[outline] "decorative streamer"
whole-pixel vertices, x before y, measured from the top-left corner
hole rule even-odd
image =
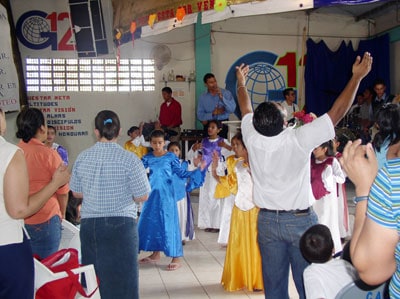
[[[220,12],[224,11],[225,7],[226,9],[227,4],[227,0],[215,0],[214,6],[214,10]]]
[[[134,46],[134,34],[136,30],[137,26],[136,27],[136,22],[134,21],[132,21],[130,25],[130,30],[132,37],[132,46]]]
[[[154,24],[157,18],[157,14],[150,14],[148,20],[148,24],[151,28],[152,30],[153,28]]]
[[[177,21],[183,22],[182,21],[184,18],[186,14],[186,12],[184,8],[183,7],[179,7],[176,12],[176,17]]]
[[[116,56],[117,62],[117,71],[119,70],[120,58],[120,51],[121,39],[122,35],[121,30],[117,28],[116,31],[115,37],[117,41],[117,58]]]

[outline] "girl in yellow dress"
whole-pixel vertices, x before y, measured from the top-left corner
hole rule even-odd
[[[232,211],[230,232],[221,283],[226,291],[235,291],[246,288],[250,291],[259,291],[263,290],[261,258],[257,241],[257,220],[259,209],[254,205],[253,200],[252,191],[253,185],[249,169],[247,151],[243,142],[241,132],[235,135],[240,143],[235,151],[243,159],[237,162],[235,169],[238,187],[234,206]]]
[[[238,161],[244,159],[238,156],[237,150],[238,146],[241,148],[242,144],[240,140],[238,140],[236,134],[231,140],[231,145],[232,149],[235,154],[227,157],[225,162],[226,166],[226,175],[222,176],[218,176],[217,171],[218,163],[219,159],[218,155],[213,154],[212,174],[217,181],[218,182],[215,189],[214,198],[217,200],[222,200],[222,207],[220,219],[220,227],[218,239],[217,243],[224,247],[228,246],[227,245],[230,231],[231,217],[232,211],[234,204],[236,194],[238,189],[236,175],[235,167]]]
[[[139,126],[140,127],[134,126],[132,126],[127,132],[127,134],[131,139],[125,142],[124,147],[124,149],[134,153],[138,156],[139,160],[140,159],[145,155],[146,155],[148,151],[148,147],[150,146],[149,142],[146,142],[142,134],[143,122],[141,122]]]

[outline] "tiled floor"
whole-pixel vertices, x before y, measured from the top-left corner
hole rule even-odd
[[[167,271],[166,267],[171,260],[163,255],[157,264],[147,264],[139,266],[140,284],[140,298],[145,299],[164,299],[168,298],[177,299],[181,298],[190,299],[210,298],[214,299],[223,298],[264,298],[263,292],[259,293],[249,292],[246,290],[235,292],[225,292],[220,283],[225,255],[225,249],[220,247],[217,243],[218,234],[205,232],[202,230],[196,230],[196,239],[185,244],[184,249],[184,257],[182,260],[182,267],[175,271]],[[291,299],[299,298],[292,280],[290,280],[289,293]],[[192,195],[193,207],[196,214],[197,206],[196,197]],[[350,184],[347,192],[350,200],[354,192]],[[350,213],[353,214],[353,204],[349,199]],[[149,252],[140,252],[140,258],[147,256]]]

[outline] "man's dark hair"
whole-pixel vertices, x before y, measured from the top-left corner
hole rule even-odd
[[[373,87],[371,86],[369,86],[365,88],[364,91],[368,90],[373,98],[376,96],[376,93]]]
[[[333,252],[334,244],[332,238],[331,233],[328,227],[324,225],[320,224],[316,224],[308,229],[301,237],[299,243],[301,252],[303,256],[308,262],[313,263],[324,263],[330,260],[332,256]]]
[[[282,91],[284,92],[282,92],[284,97],[285,97],[290,94],[288,93],[290,92],[294,92],[294,89],[292,88],[287,88]]]
[[[207,83],[207,80],[211,78],[215,78],[214,74],[210,73],[208,73],[204,75],[203,80],[204,83]]]
[[[284,123],[284,118],[281,111],[278,107],[276,103],[270,102],[263,102],[257,106],[254,112],[253,119],[253,124],[256,131],[262,135],[267,136],[275,136],[282,132]]]
[[[162,92],[167,92],[168,94],[172,94],[172,89],[169,87],[164,87],[163,89],[162,87]]]
[[[385,82],[382,78],[378,78],[374,81],[373,86],[374,88],[375,86],[380,84],[386,86]]]

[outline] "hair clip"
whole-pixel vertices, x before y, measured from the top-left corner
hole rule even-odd
[[[112,124],[112,120],[113,119],[109,118],[105,120],[104,120],[103,124],[106,125],[108,123]]]

